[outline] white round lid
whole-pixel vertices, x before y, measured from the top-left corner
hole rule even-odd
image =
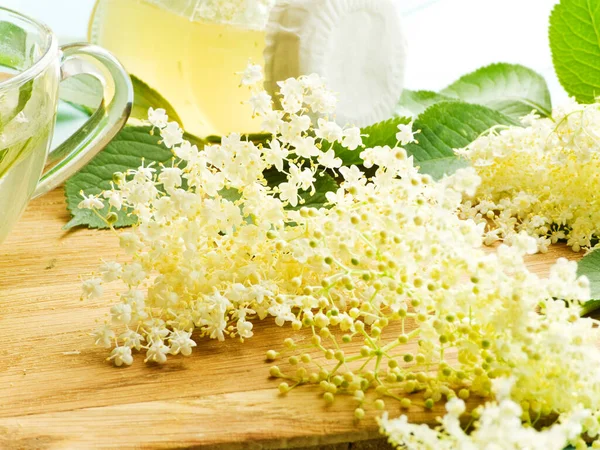
[[[338,94],[339,100],[335,120],[341,125],[365,126],[392,117],[397,103],[403,90],[406,59],[406,42],[400,16],[400,0],[279,0],[271,12],[267,28],[265,56],[265,86],[272,95],[277,91],[276,82],[292,77],[316,73],[325,78],[329,88]]]

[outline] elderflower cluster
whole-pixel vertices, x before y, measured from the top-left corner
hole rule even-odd
[[[324,81],[314,75],[280,82],[283,111],[272,111],[270,97],[258,86],[263,77],[259,67],[251,65],[243,75],[242,84],[252,86],[253,93],[250,101],[274,136],[266,146],[258,146],[234,133],[220,143],[200,149],[183,140],[183,132],[175,122],[169,122],[164,110],[149,109],[149,120],[160,131],[163,144],[172,150],[175,158],[172,167],[143,166],[126,174],[116,174],[116,189],[102,193],[112,209],[130,208],[140,221],[134,231],[120,233],[121,247],[134,258],[129,264],[106,263],[100,268],[98,276],[84,282],[84,298],[101,296],[103,283],[119,280],[127,286],[120,302],[111,309],[111,324],[103,326],[96,332],[96,342],[109,347],[116,344],[112,357],[118,365],[131,363],[130,350],[146,350],[146,361],[164,362],[168,354],[188,354],[195,344],[190,338],[192,330],[199,329],[201,336],[222,340],[227,336],[245,339],[252,337],[253,319],[273,316],[279,324],[298,320],[292,310],[310,300],[302,276],[305,263],[319,252],[304,227],[305,220],[316,218],[317,210],[294,210],[315,192],[315,185],[326,171],[340,168],[341,161],[330,147],[336,142],[355,150],[363,143],[358,127],[343,128],[326,118],[334,112],[333,94],[324,88]],[[98,197],[85,197],[79,207],[99,210],[104,204]],[[357,168],[339,169],[350,181],[361,175]],[[283,181],[269,185],[263,173],[269,170]],[[333,199],[344,195],[342,191],[329,194]],[[124,328],[123,334],[115,334],[115,329]],[[320,262],[325,275],[327,264]]]
[[[588,448],[580,438],[585,424],[595,420],[587,410],[579,409],[562,418],[550,427],[541,431],[529,426],[524,426],[521,419],[522,407],[496,390],[496,400],[476,409],[476,419],[472,425],[472,431],[469,435],[461,426],[459,419],[466,409],[464,401],[455,397],[446,404],[447,415],[440,419],[440,426],[434,429],[426,425],[411,424],[404,415],[397,419],[389,419],[386,412],[379,422],[383,433],[387,435],[390,443],[405,450],[457,450],[498,449],[557,450],[563,450],[571,441]],[[510,379],[497,379],[501,384],[512,383]]]
[[[536,238],[538,249],[544,253],[551,244],[563,239],[575,251],[591,248],[597,244],[600,233],[600,204],[597,199],[600,185],[600,104],[580,105],[572,101],[561,107],[554,109],[552,118],[540,118],[534,114],[522,118],[522,126],[494,131],[479,138],[457,153],[466,158],[476,170],[482,181],[473,198],[466,200],[462,208],[463,215],[488,225],[484,243],[491,244],[499,240],[510,243],[517,234],[524,232]]]
[[[106,262],[83,286],[84,298],[101,297],[104,283],[120,282],[124,287],[119,300],[111,309],[111,319],[94,333],[97,344],[113,349],[110,358],[117,365],[131,365],[134,352],[145,352],[145,361],[163,363],[172,355],[189,355],[196,344],[192,337],[251,339],[255,322],[270,317],[276,325],[292,327],[282,349],[269,351],[270,375],[281,380],[279,388],[282,394],[307,383],[320,386],[325,403],[333,403],[338,395],[351,395],[356,401],[355,418],[362,419],[368,406],[383,410],[389,400],[408,408],[420,392],[423,407],[474,395],[492,397],[495,380],[512,379],[504,397],[518,406],[498,420],[490,417],[489,429],[516,421],[528,423],[555,413],[565,417],[592,417],[580,429],[595,437],[600,429],[594,414],[600,402],[600,352],[596,347],[600,334],[595,320],[578,316],[580,302],[589,299],[589,280],[576,274],[576,264],[560,259],[545,279],[529,272],[522,258],[536,248],[536,240],[522,233],[492,254],[482,249],[485,224],[456,215],[462,201],[478,189],[479,178],[473,168],[459,170],[457,176],[437,182],[419,172],[402,146],[415,140],[410,127],[400,126],[395,147],[363,148],[359,129],[341,127],[331,120],[336,101],[320,77],[313,75],[279,82],[281,110],[273,108],[273,99],[259,87],[263,73],[253,65],[243,74],[242,84],[251,87],[251,104],[273,138],[263,146],[234,134],[201,149],[184,140],[182,130],[167,118],[163,110],[150,110],[150,122],[159,130],[164,144],[173,150],[174,162],[168,167],[145,166],[116,176],[116,187],[101,196],[114,208],[128,207],[139,219],[134,229],[119,234],[121,248],[131,257],[127,263]],[[334,143],[359,152],[371,176],[355,166],[345,167],[332,149]],[[320,179],[334,175],[340,186],[325,194],[325,207],[310,207]],[[98,211],[97,197],[86,197],[81,205]],[[293,332],[305,328],[310,338],[293,339]],[[449,424],[460,408],[453,402],[447,419]]]

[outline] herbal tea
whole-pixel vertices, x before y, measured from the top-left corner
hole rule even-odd
[[[47,83],[39,82],[34,85],[33,79],[17,88],[6,91],[0,91],[0,240],[1,243],[17,220],[36,187],[45,163],[48,144],[51,137],[54,118],[54,113],[50,107],[52,103],[49,93],[46,91]],[[12,77],[15,73],[8,73],[5,67],[0,73],[0,83]]]
[[[25,205],[35,189],[45,163],[47,146],[53,125],[52,121],[40,127],[34,134],[15,142],[11,142],[8,146],[0,142],[0,190],[2,194],[0,198],[0,242],[4,239],[16,221],[19,217]],[[6,136],[2,133],[0,140]]]
[[[187,131],[200,136],[215,134],[222,135],[232,132],[259,132],[260,122],[252,118],[251,108],[246,104],[249,94],[247,90],[239,88],[239,72],[245,68],[249,61],[262,65],[266,34],[263,30],[223,23],[191,20],[161,7],[139,0],[99,0],[94,14],[91,32],[91,40],[116,54],[130,73],[138,76],[167,99],[180,116]]]

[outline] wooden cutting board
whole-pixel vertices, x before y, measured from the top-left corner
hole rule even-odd
[[[110,292],[100,301],[80,301],[80,280],[98,267],[101,257],[111,261],[119,254],[117,240],[111,232],[90,230],[63,231],[62,227],[69,219],[63,199],[63,190],[59,189],[32,203],[7,241],[0,248],[0,449],[54,449],[129,448],[162,449],[167,448],[250,449],[309,447],[340,449],[376,448],[377,442],[350,445],[345,443],[379,439],[373,410],[359,426],[353,420],[354,401],[339,397],[331,407],[326,407],[315,388],[302,386],[283,397],[277,393],[278,382],[268,378],[269,364],[264,361],[265,351],[278,348],[292,330],[279,328],[269,321],[255,325],[255,337],[242,344],[232,339],[224,343],[202,340],[191,357],[173,357],[163,366],[145,365],[139,356],[130,368],[116,368],[106,361],[108,350],[94,346],[89,333],[106,318],[116,292]],[[580,256],[561,246],[555,246],[548,254],[531,257],[530,266],[535,273],[543,274],[560,255],[575,260]],[[444,412],[442,405],[427,413],[415,405],[408,413],[412,421],[431,423]],[[387,402],[390,415],[399,415],[400,409],[392,402]]]

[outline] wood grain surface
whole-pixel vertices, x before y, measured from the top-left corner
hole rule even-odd
[[[255,336],[244,344],[231,340],[225,342],[201,341],[191,357],[173,357],[163,366],[144,364],[139,357],[130,368],[116,368],[106,361],[107,350],[94,346],[89,333],[104,319],[113,300],[109,292],[102,301],[80,301],[80,279],[97,268],[101,258],[113,259],[119,254],[117,240],[111,232],[80,229],[68,232],[61,229],[68,219],[63,198],[63,190],[59,189],[32,203],[7,241],[0,248],[0,449],[86,449],[107,448],[130,449],[202,448],[213,449],[259,449],[312,447],[338,449],[372,449],[381,447],[380,442],[361,442],[379,438],[373,412],[358,426],[353,420],[354,403],[348,398],[340,398],[330,407],[326,407],[315,388],[303,387],[282,396],[277,393],[277,382],[268,378],[268,364],[263,360],[266,350],[279,347],[292,330],[280,328],[268,321],[255,325]],[[541,275],[560,255],[574,260],[581,256],[557,245],[548,254],[531,257],[530,268]],[[415,405],[409,412],[412,421],[431,423],[442,413],[442,406],[427,413]],[[390,415],[399,414],[398,406],[389,403]]]

